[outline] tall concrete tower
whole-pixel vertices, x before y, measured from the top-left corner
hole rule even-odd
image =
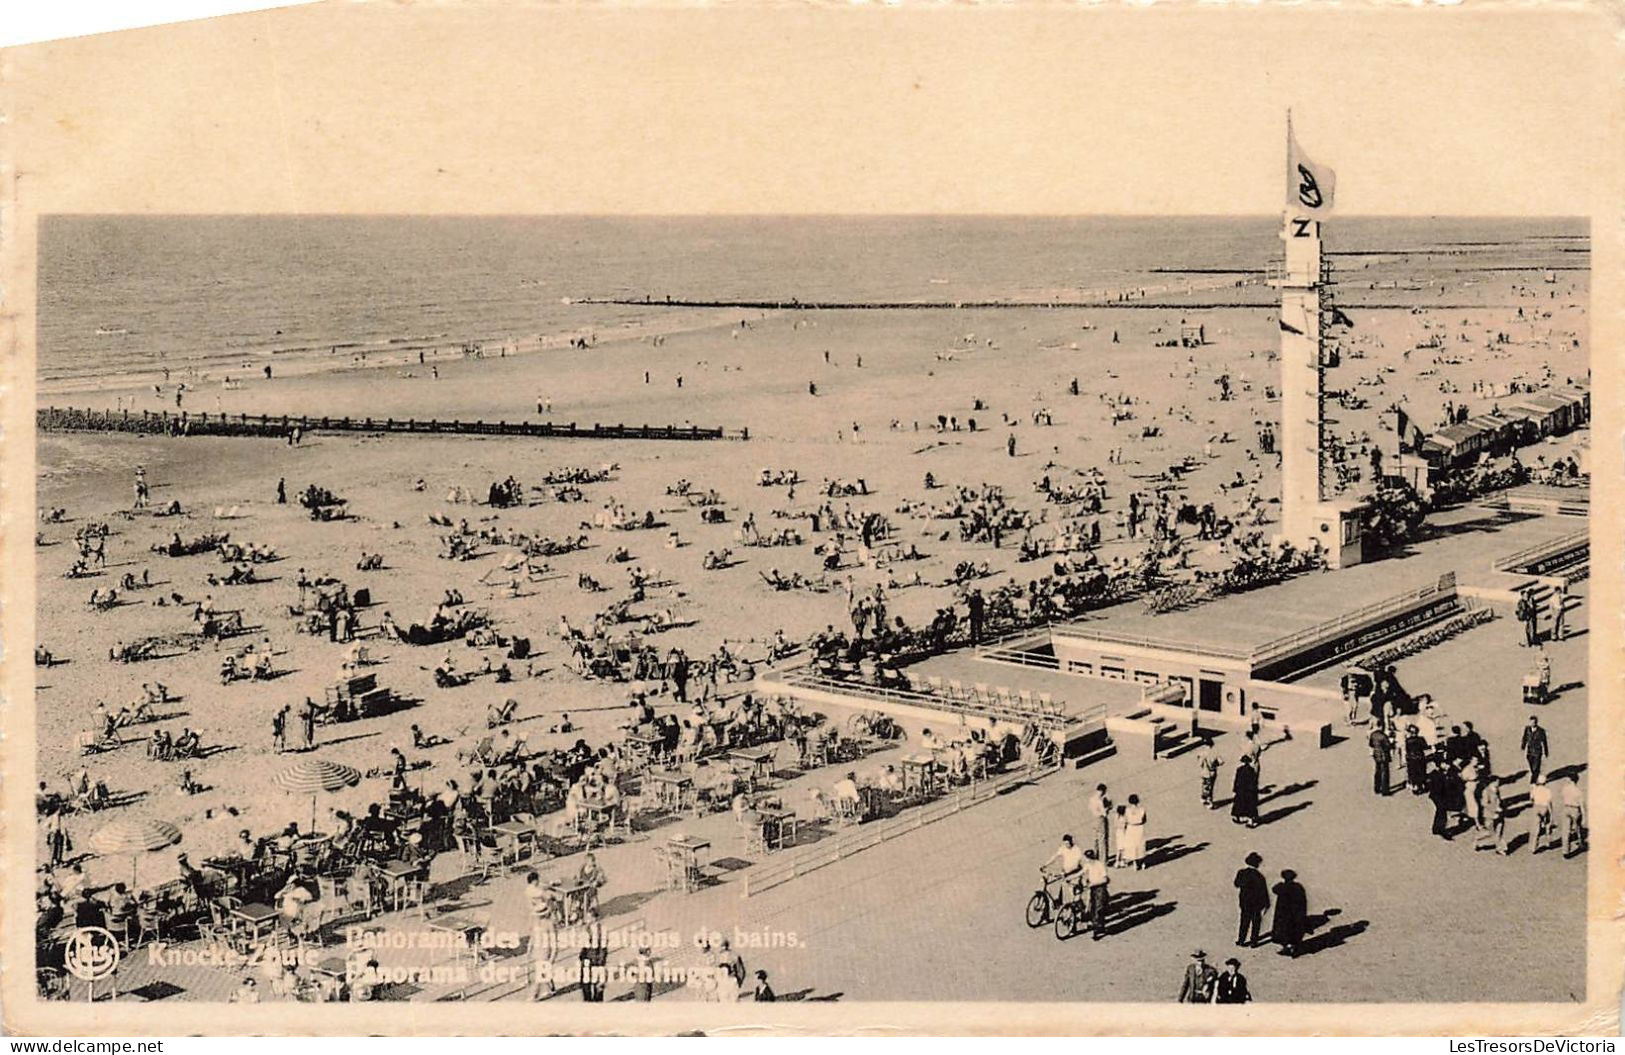
[[[1324,404],[1326,371],[1336,365],[1337,344],[1329,334],[1334,317],[1330,269],[1322,254],[1322,219],[1331,213],[1336,174],[1304,157],[1292,133],[1289,114],[1287,206],[1283,220],[1284,263],[1275,281],[1281,292],[1280,332],[1282,493],[1280,537],[1303,549],[1321,548],[1332,568],[1360,562],[1360,502],[1330,499],[1325,482],[1326,420]]]

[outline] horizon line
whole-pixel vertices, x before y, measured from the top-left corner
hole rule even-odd
[[[1272,212],[1209,213],[1197,212],[1035,212],[913,211],[891,212],[798,212],[794,211],[638,212],[559,211],[551,212],[217,212],[49,212],[36,214],[38,220],[61,218],[131,218],[154,219],[249,218],[460,219],[546,219],[555,218],[612,219],[914,219],[956,218],[967,219],[1220,219],[1253,220],[1273,219],[1284,214]],[[1415,213],[1351,212],[1324,221],[1386,219],[1494,220],[1592,220],[1588,213],[1465,213],[1419,212]]]

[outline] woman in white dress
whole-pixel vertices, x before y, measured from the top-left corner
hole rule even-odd
[[[1130,795],[1124,808],[1124,833],[1120,845],[1120,863],[1126,866],[1132,865],[1137,871],[1143,869],[1146,850],[1146,834],[1147,814],[1137,795]]]

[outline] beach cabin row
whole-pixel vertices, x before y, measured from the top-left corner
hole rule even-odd
[[[1419,452],[1433,470],[1462,469],[1485,456],[1498,457],[1551,436],[1563,435],[1586,423],[1590,413],[1590,393],[1575,389],[1555,389],[1520,396],[1497,407],[1495,412],[1478,415],[1464,422],[1443,427],[1425,438]]]

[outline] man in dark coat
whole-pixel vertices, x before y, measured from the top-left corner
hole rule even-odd
[[[1192,961],[1186,968],[1177,1000],[1182,1003],[1212,1003],[1212,996],[1218,972],[1206,962],[1206,952],[1199,949],[1192,953]]]
[[[1375,794],[1386,796],[1391,792],[1391,775],[1392,743],[1379,722],[1368,737],[1374,767],[1373,774],[1373,790]]]
[[[1541,774],[1543,763],[1550,753],[1549,742],[1545,729],[1540,726],[1538,717],[1532,715],[1521,737],[1521,745],[1525,753],[1531,784]]]
[[[1274,886],[1275,910],[1272,922],[1272,938],[1280,946],[1280,955],[1295,956],[1307,930],[1307,891],[1298,881],[1295,871],[1286,869],[1281,872],[1282,880]]]
[[[1515,609],[1515,616],[1523,624],[1525,632],[1525,647],[1532,647],[1539,643],[1538,622],[1538,609],[1528,592],[1521,593]]]
[[[1452,838],[1449,833],[1450,795],[1448,771],[1450,767],[1441,759],[1439,763],[1430,769],[1427,779],[1428,795],[1434,809],[1431,833],[1448,841]]]
[[[1233,780],[1233,797],[1231,808],[1233,822],[1244,824],[1249,827],[1258,827],[1258,775],[1253,765],[1251,757],[1244,755],[1239,761]]]
[[[1245,860],[1245,866],[1236,873],[1234,884],[1238,892],[1238,904],[1239,916],[1237,945],[1247,947],[1259,945],[1261,939],[1263,914],[1270,908],[1270,896],[1267,881],[1258,868],[1264,862],[1260,854],[1254,852],[1248,854]]]
[[[1234,958],[1230,958],[1225,961],[1226,970],[1217,977],[1213,1002],[1219,1004],[1240,1004],[1250,1002],[1251,998],[1246,977],[1240,973],[1240,961]]]

